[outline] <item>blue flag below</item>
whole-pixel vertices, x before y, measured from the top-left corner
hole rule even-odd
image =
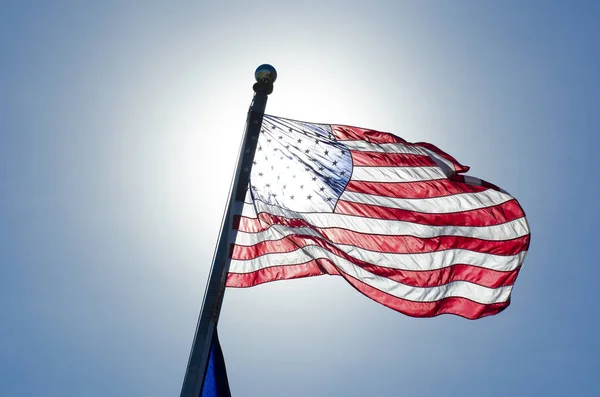
[[[215,331],[212,339],[213,343],[211,349],[208,365],[205,376],[201,397],[231,397],[223,354],[221,349],[216,330]]]

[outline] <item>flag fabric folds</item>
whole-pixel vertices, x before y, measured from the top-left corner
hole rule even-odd
[[[474,319],[498,313],[509,305],[511,291],[529,246],[530,234],[524,212],[518,202],[503,190],[482,180],[464,174],[470,169],[430,143],[410,143],[392,134],[354,127],[308,123],[265,115],[252,168],[243,170],[250,173],[250,184],[245,200],[236,204],[231,263],[226,285],[230,287],[248,287],[271,281],[328,274],[340,276],[360,292],[378,302],[410,316],[427,317],[448,313]]]
[[[224,359],[216,330],[215,331],[212,340],[212,345],[210,353],[209,360],[204,380],[203,388],[200,397],[231,397]]]

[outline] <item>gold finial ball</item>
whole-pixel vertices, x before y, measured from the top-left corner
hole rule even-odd
[[[263,64],[258,67],[255,72],[255,78],[257,82],[261,82],[274,83],[277,77],[277,73],[274,67],[268,64]]]

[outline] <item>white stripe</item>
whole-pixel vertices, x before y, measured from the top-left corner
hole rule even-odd
[[[245,246],[252,246],[264,241],[276,241],[288,236],[297,234],[307,236],[311,236],[323,238],[329,241],[318,231],[308,227],[293,227],[277,224],[276,225],[272,225],[266,230],[259,232],[250,232],[238,231],[236,238],[234,242],[236,245]]]
[[[266,231],[257,233],[251,233],[238,231],[235,243],[240,246],[252,246],[261,242],[270,240],[276,241],[288,235],[299,234],[322,238],[352,257],[379,266],[413,271],[432,270],[444,268],[456,264],[465,264],[500,271],[511,271],[517,268],[522,262],[526,254],[526,250],[516,255],[503,256],[483,253],[462,249],[452,249],[440,251],[419,253],[388,253],[378,252],[354,246],[355,245],[336,244],[317,231],[309,228],[290,228],[286,230],[272,227]]]
[[[446,170],[447,174],[450,175],[456,171],[455,169],[455,165],[449,160],[445,158],[433,151],[426,148],[423,148],[430,157],[430,158],[434,160],[434,162],[444,170]]]
[[[341,195],[340,199],[352,202],[395,208],[426,213],[454,213],[478,209],[492,206],[504,203],[513,199],[511,196],[492,189],[474,193],[464,193],[441,197],[418,199],[408,199],[388,197],[346,191]]]
[[[390,153],[409,154],[421,155],[430,157],[443,170],[447,170],[447,176],[455,172],[455,167],[452,162],[433,151],[429,149],[415,145],[409,145],[398,143],[386,143],[378,144],[362,141],[340,141],[350,149],[355,151],[378,152]]]
[[[454,249],[441,251],[411,254],[383,253],[368,250],[349,245],[342,245],[340,244],[335,246],[354,258],[379,266],[402,270],[416,271],[433,270],[437,270],[457,264],[465,264],[498,271],[512,271],[519,267],[522,263],[528,251],[523,251],[516,255],[509,256],[495,255],[460,249]]]
[[[306,262],[318,258],[325,258],[330,260],[343,272],[359,280],[364,283],[389,294],[400,298],[418,302],[430,302],[449,297],[463,297],[484,304],[488,304],[507,301],[512,287],[502,287],[495,289],[489,288],[465,281],[458,281],[435,287],[415,287],[402,284],[387,278],[375,275],[360,267],[318,246],[311,246],[287,253],[277,253],[265,255],[249,261],[231,260],[230,273],[249,273],[263,268],[275,266],[289,266]]]
[[[354,141],[338,141],[351,150],[359,151],[374,152],[399,153],[400,154],[411,154],[427,156],[429,155],[423,148],[416,146],[399,143],[384,143],[380,144],[372,143],[361,140]]]
[[[273,224],[268,229],[258,232],[248,232],[238,231],[235,243],[239,245],[250,246],[265,241],[274,241],[279,240],[287,236],[298,234],[325,238],[323,234],[319,231],[309,227],[295,227],[279,224]],[[444,227],[442,226],[437,229],[436,235],[424,233],[420,235],[409,234],[407,230],[396,233],[388,233],[383,236],[402,235],[404,236],[409,235],[417,237],[426,238],[441,236],[463,236],[467,237],[480,238],[472,234],[451,234],[445,233],[446,230],[453,231],[454,227]],[[485,239],[486,240],[502,241],[522,236],[513,237],[503,236],[507,238]],[[372,233],[375,234],[383,234],[381,233]]]
[[[359,181],[380,182],[406,182],[421,181],[443,179],[447,178],[446,174],[438,167],[362,167],[354,166],[352,172],[351,180]]]
[[[233,206],[234,206],[233,214],[236,215],[241,215],[245,217],[252,218],[256,218],[257,214],[254,206],[251,202],[247,202],[235,201]]]
[[[250,218],[257,218],[257,212],[255,207],[253,203],[244,202],[244,203],[237,201],[234,205],[234,213],[235,215],[239,215]]]
[[[402,221],[367,218],[357,216],[333,213],[302,213],[292,211],[268,204],[255,199],[254,209],[251,205],[244,205],[242,216],[252,217],[246,214],[263,212],[292,219],[301,219],[318,228],[342,228],[366,234],[395,235],[406,235],[424,238],[436,237],[445,235],[454,236],[463,236],[496,241],[513,239],[527,235],[529,231],[527,223],[524,217],[499,225],[478,227],[466,226],[434,226]],[[283,233],[283,229],[277,229],[271,233]],[[285,227],[282,225],[273,225],[278,228]]]

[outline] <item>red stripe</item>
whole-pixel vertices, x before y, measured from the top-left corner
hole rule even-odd
[[[332,133],[338,141],[353,140],[362,140],[364,141],[378,144],[383,143],[408,143],[403,139],[392,134],[376,131],[374,130],[348,126],[332,125]]]
[[[486,240],[469,237],[457,236],[443,236],[424,238],[409,236],[403,236],[367,234],[340,228],[319,228],[301,219],[288,218],[267,213],[259,213],[257,218],[239,217],[239,225],[238,230],[250,233],[254,233],[266,230],[273,225],[279,224],[290,227],[299,228],[306,227],[316,231],[322,236],[335,243],[352,245],[378,252],[405,253],[431,252],[452,249],[467,249],[479,252],[500,255],[514,255],[529,248],[530,234],[511,240]]]
[[[476,319],[487,316],[497,314],[509,306],[510,300],[505,302],[490,304],[481,304],[462,297],[449,297],[433,302],[417,302],[399,298],[386,293],[364,283],[357,279],[346,274],[341,275],[355,288],[366,296],[383,305],[409,316],[416,317],[432,317],[444,314],[453,314],[470,319]]]
[[[322,275],[327,273],[323,271],[322,262],[329,262],[323,259],[317,259],[302,264],[283,266],[275,266],[264,268],[254,272],[248,273],[234,273],[230,272],[227,277],[226,284],[227,287],[249,287],[272,281],[284,280]]]
[[[417,302],[399,298],[386,293],[364,283],[355,278],[343,273],[338,272],[334,267],[328,264],[329,260],[314,260],[303,264],[288,266],[277,266],[250,273],[228,273],[226,287],[251,287],[266,282],[327,274],[340,275],[350,283],[357,290],[375,301],[404,314],[415,317],[431,317],[443,314],[455,314],[470,319],[475,319],[498,313],[503,310],[509,305],[510,301],[486,305],[472,301],[468,299],[459,297],[450,297],[432,302]]]
[[[455,194],[480,192],[486,190],[486,187],[457,182],[446,179],[439,179],[429,181],[388,183],[390,182],[369,182],[355,181],[351,180],[346,187],[347,191],[391,197],[412,199],[442,197]]]
[[[346,126],[332,125],[332,132],[338,141],[355,140],[362,140],[368,142],[377,144],[388,143],[401,143],[410,146],[418,146],[426,148],[434,152],[452,163],[456,172],[460,173],[467,172],[470,167],[461,164],[452,156],[443,151],[436,146],[432,144],[424,142],[410,143],[403,139],[392,134],[368,129]]]
[[[450,213],[426,213],[353,202],[342,200],[338,200],[335,210],[335,213],[350,215],[355,215],[372,218],[404,221],[434,226],[470,226],[477,227],[492,226],[505,223],[523,217],[524,213],[518,204],[515,199],[493,206],[466,211]]]
[[[289,235],[277,240],[266,240],[250,246],[234,245],[232,253],[233,259],[248,260],[270,253],[282,253],[295,251],[299,248],[311,245],[319,245],[333,252],[334,248],[323,240],[327,240],[334,244],[350,245],[375,252],[404,254],[413,253],[421,253],[441,251],[452,249],[461,249],[496,255],[515,255],[527,249],[529,242],[529,235],[510,240],[504,240],[496,241],[457,236],[443,236],[428,238],[421,238],[410,236],[391,236],[363,234],[337,228],[317,229],[322,237],[297,234]]]
[[[412,154],[393,153],[375,152],[368,152],[351,150],[352,160],[354,166],[396,166],[419,167],[425,167],[438,166],[429,156]]]
[[[419,271],[401,270],[373,265],[361,266],[366,270],[376,275],[388,278],[403,284],[418,287],[432,287],[444,285],[456,281],[465,281],[491,288],[496,288],[513,285],[518,275],[520,268],[510,271],[505,272],[464,264],[456,264],[451,266],[439,269],[424,271]]]

